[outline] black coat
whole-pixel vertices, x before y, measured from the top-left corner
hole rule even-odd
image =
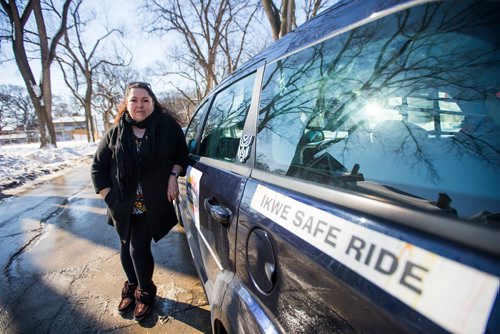
[[[167,188],[171,170],[174,164],[180,165],[185,172],[187,165],[187,158],[188,150],[185,142],[185,138],[181,128],[169,115],[162,114],[160,118],[159,155],[155,165],[147,171],[137,176],[133,183],[136,187],[130,187],[129,191],[121,199],[118,182],[115,154],[118,132],[118,126],[112,127],[100,141],[93,160],[91,174],[96,193],[107,187],[112,188],[104,200],[108,207],[108,224],[114,225],[121,239],[126,241],[128,237],[130,220],[136,195],[137,184],[140,180],[142,187],[148,221],[153,238],[156,242],[163,238],[178,221],[172,203],[167,200]]]

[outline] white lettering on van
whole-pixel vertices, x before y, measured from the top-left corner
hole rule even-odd
[[[454,332],[483,333],[500,285],[498,277],[492,275],[431,252],[423,248],[347,220],[341,217],[308,205],[259,184],[252,198],[251,207],[261,214],[315,247],[352,270],[449,331]]]

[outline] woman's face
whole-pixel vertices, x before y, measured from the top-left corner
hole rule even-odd
[[[154,104],[153,99],[148,93],[146,89],[140,88],[132,88],[129,93],[127,100],[127,109],[132,119],[138,122],[145,120],[154,110]]]

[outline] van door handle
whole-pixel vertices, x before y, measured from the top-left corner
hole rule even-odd
[[[229,225],[232,213],[229,209],[225,207],[220,205],[218,200],[216,198],[212,197],[210,198],[206,198],[204,201],[204,205],[205,209],[214,220],[220,223],[225,226]]]

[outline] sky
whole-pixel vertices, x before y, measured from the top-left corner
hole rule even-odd
[[[137,8],[137,1],[131,0],[84,0],[85,10],[93,9],[96,14],[96,19],[91,27],[83,33],[89,36],[93,36],[97,37],[102,35],[102,25],[108,21],[110,26],[122,28],[127,31],[125,41],[133,56],[133,60],[132,65],[142,74],[147,66],[154,66],[155,62],[165,58],[165,47],[173,42],[172,37],[168,36],[158,37],[148,35],[140,31],[141,25],[141,17],[144,13]],[[19,85],[24,87],[24,83],[20,74],[14,61],[11,61],[0,65],[0,84],[12,84]],[[55,94],[65,95],[69,93],[59,72],[57,63],[53,63],[51,68],[53,80],[53,90]],[[35,78],[39,79],[39,68],[38,62],[33,64]],[[10,50],[10,45],[2,45],[2,52]]]

